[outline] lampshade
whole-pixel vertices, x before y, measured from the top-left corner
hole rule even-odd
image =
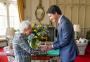
[[[74,29],[75,32],[80,32],[81,31],[80,26],[79,24],[74,24],[73,28],[74,26]]]
[[[15,32],[14,28],[10,28],[12,27],[6,29],[6,35],[8,38],[12,38],[14,36]]]

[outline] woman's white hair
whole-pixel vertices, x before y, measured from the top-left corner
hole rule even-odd
[[[25,28],[31,27],[29,26],[31,25],[29,20],[25,20],[20,23],[20,28],[19,26],[20,33],[23,33]]]

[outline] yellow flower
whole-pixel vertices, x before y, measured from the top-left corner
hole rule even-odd
[[[34,28],[34,24],[32,23],[31,27]]]
[[[37,32],[36,28],[35,30],[34,28],[34,32]]]
[[[34,37],[37,38],[37,36]]]

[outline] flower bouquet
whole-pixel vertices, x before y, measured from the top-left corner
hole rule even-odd
[[[49,37],[48,35],[47,26],[45,25],[40,25],[42,24],[38,25],[35,24],[32,28],[32,34],[29,36],[28,36],[30,47],[34,49],[38,49],[39,46],[41,41],[47,41]]]

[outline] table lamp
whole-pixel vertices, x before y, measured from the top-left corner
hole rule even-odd
[[[73,25],[75,34],[75,39],[78,39],[80,35],[81,29],[80,30],[80,25],[79,24],[75,24]]]
[[[8,39],[9,43],[11,42],[15,33],[15,32],[14,28],[10,27],[6,29],[6,38]]]

